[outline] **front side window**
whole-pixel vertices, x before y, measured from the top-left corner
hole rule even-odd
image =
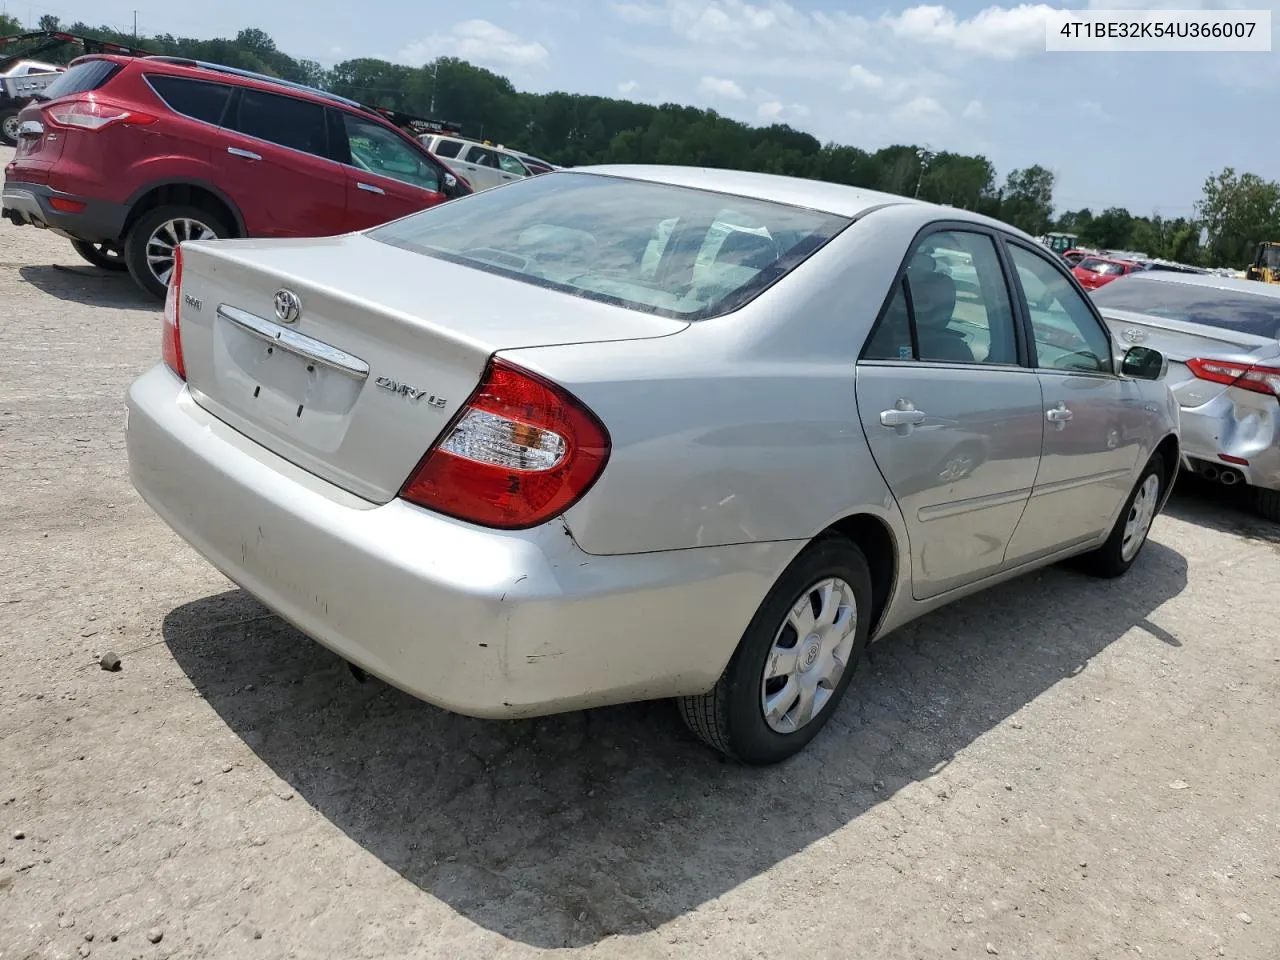
[[[1082,296],[1062,272],[1049,261],[1019,245],[1009,243],[1009,249],[1020,283],[1032,326],[1038,365],[1042,368],[1075,372],[1112,373],[1111,341]]]
[[[352,166],[369,173],[394,179],[428,191],[440,192],[440,172],[437,167],[416,151],[395,134],[378,124],[344,113],[344,126],[348,141]]]
[[[522,164],[514,157],[504,154],[498,154],[497,156],[500,167],[505,172],[521,176],[525,176],[529,173]]]
[[[492,151],[480,146],[472,146],[463,158],[467,161],[479,166],[497,169],[498,165],[496,154]]]
[[[263,141],[322,157],[329,157],[328,149],[325,110],[321,105],[297,98],[269,93],[246,87],[242,89],[240,101],[234,122],[228,125],[237,131]]]
[[[551,177],[527,177],[494,191],[483,191],[453,203],[440,205],[369,231],[371,238],[408,250],[577,296],[677,319],[698,320],[727,313],[742,306],[794,268],[848,224],[847,218],[782,204],[657,183],[587,173],[568,173]]]
[[[864,353],[864,359],[901,360],[990,364],[1017,364],[1017,349],[1012,302],[994,240],[988,235],[958,230],[950,230],[929,234],[917,245],[888,307]]]

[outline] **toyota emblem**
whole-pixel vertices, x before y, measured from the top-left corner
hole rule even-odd
[[[1146,338],[1145,332],[1139,328],[1128,328],[1123,331],[1122,337],[1130,343],[1136,344],[1143,342]]]
[[[291,324],[297,322],[301,314],[301,302],[299,297],[291,291],[286,289],[282,289],[276,292],[274,299],[274,307],[276,316],[282,323]]]

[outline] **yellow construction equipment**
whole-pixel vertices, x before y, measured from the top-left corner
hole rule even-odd
[[[1246,275],[1247,279],[1260,281],[1265,283],[1280,284],[1280,242],[1271,241],[1259,243],[1253,263],[1247,268]]]

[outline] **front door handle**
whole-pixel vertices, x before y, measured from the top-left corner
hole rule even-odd
[[[261,155],[244,149],[233,147],[227,147],[227,154],[254,161],[258,161],[262,159]]]
[[[379,195],[385,195],[385,191],[381,188],[374,185],[362,182],[358,182],[357,185],[358,189]]]
[[[1055,423],[1062,424],[1072,419],[1073,413],[1066,407],[1064,402],[1060,402],[1057,406],[1046,411],[1046,418],[1050,421]]]

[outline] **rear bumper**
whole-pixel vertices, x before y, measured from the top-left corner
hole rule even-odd
[[[96,243],[115,243],[120,240],[128,214],[128,205],[82,197],[54,190],[49,185],[7,180],[4,184],[0,202],[3,217],[18,225],[29,225],[46,228],[69,239],[80,240]],[[78,211],[58,210],[52,203],[55,199],[82,206]]]
[[[1265,397],[1249,395],[1248,403],[1237,404],[1232,395],[1235,389],[1228,389],[1200,407],[1180,409],[1181,445],[1184,460],[1209,463],[1219,468],[1233,468],[1241,474],[1246,484],[1280,491],[1280,403]],[[1248,461],[1244,464],[1222,459],[1224,455]],[[1188,467],[1194,472],[1200,472],[1192,461]]]
[[[290,464],[226,426],[195,403],[186,385],[161,365],[136,380],[128,394],[127,445],[132,482],[143,498],[167,523],[224,574],[286,620],[348,660],[415,696],[455,712],[482,717],[519,717],[700,692],[714,685],[765,593],[802,544],[774,543],[607,557],[584,555],[558,520],[532,531],[495,532],[445,518],[398,500],[380,506],[360,499]]]

